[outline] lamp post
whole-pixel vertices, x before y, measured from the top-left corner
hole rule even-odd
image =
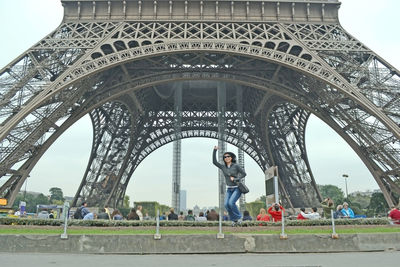
[[[346,198],[348,201],[348,191],[347,182],[347,178],[350,176],[346,174],[344,174],[341,176],[345,179],[346,193]]]

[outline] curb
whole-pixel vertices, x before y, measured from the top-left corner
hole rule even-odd
[[[351,252],[400,250],[400,233],[392,233],[388,234],[342,234],[337,240],[328,235],[291,235],[286,239],[280,239],[280,235],[229,234],[220,239],[215,235],[162,235],[161,239],[155,239],[153,235],[69,235],[67,239],[61,239],[59,235],[0,235],[0,252],[59,253],[110,254],[184,254],[211,253],[296,253],[327,252]]]

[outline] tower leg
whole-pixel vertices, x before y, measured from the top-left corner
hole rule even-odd
[[[182,83],[177,83],[175,89],[174,102],[175,116],[174,129],[175,135],[174,133],[175,140],[173,144],[173,159],[172,180],[172,206],[176,212],[180,212],[180,191],[181,169],[181,120],[182,114],[181,116],[182,106]]]

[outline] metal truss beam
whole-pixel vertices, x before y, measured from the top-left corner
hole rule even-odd
[[[0,71],[0,178],[3,182],[0,191],[0,195],[12,201],[29,173],[48,147],[78,118],[90,112],[94,130],[94,141],[90,160],[74,201],[84,198],[99,204],[118,205],[122,200],[129,181],[138,165],[149,154],[162,145],[183,138],[198,136],[213,138],[236,145],[256,161],[262,170],[278,163],[285,178],[281,187],[290,207],[318,202],[320,198],[307,158],[304,142],[304,131],[308,116],[312,113],[322,119],[349,143],[369,169],[383,192],[388,203],[393,203],[394,193],[400,194],[400,72],[345,31],[338,22],[337,13],[338,1],[152,1],[85,1],[63,0],[65,11],[64,20],[58,28]],[[183,88],[179,137],[173,134],[177,126],[174,106],[173,87],[185,81],[189,86]],[[227,92],[223,113],[219,108],[217,96],[222,87]],[[242,88],[243,112],[237,103],[235,86]]]

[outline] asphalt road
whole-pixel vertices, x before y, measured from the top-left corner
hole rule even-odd
[[[296,267],[337,266],[343,267],[346,266],[360,266],[364,267],[373,266],[386,267],[395,266],[399,266],[400,258],[400,251],[388,251],[386,252],[368,252],[346,253],[328,253],[288,254],[199,254],[165,255],[121,255],[65,254],[34,254],[30,253],[26,254],[18,253],[0,253],[0,266],[9,267],[24,267],[28,266],[43,267],[69,267],[88,266],[103,267],[117,266],[121,267],[126,266],[141,266],[145,267],[149,266],[176,267],[205,267],[209,266],[234,267],[279,267]]]

